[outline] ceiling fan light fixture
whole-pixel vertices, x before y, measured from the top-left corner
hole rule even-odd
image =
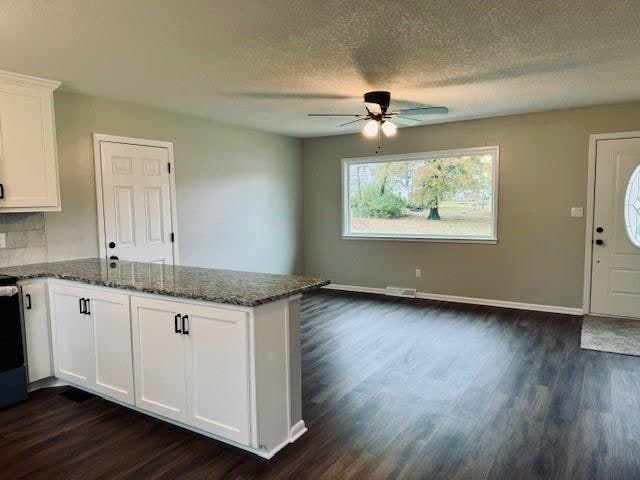
[[[397,132],[397,126],[395,123],[388,121],[384,121],[381,126],[381,128],[386,137],[390,137],[395,136]]]
[[[374,138],[378,133],[380,126],[378,121],[372,119],[367,122],[364,127],[362,131],[363,135],[368,138]]]

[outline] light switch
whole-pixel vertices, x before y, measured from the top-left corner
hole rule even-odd
[[[583,216],[583,207],[571,207],[571,217],[576,218],[582,218]]]
[[[6,233],[0,233],[0,248],[6,248]]]

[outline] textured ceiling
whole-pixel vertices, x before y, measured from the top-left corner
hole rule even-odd
[[[450,115],[427,117],[427,123],[640,99],[640,0],[497,0],[493,1],[329,0],[224,0],[0,0],[0,68],[62,81],[65,90],[136,102],[255,128],[302,137],[357,131],[357,127],[338,128],[341,119],[305,117],[307,112],[362,112],[361,93],[373,89],[389,89],[394,97],[410,102],[449,106]]]

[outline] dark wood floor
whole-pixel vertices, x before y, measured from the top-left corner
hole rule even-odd
[[[303,304],[303,378],[304,416],[310,432],[267,462],[241,451],[93,397],[82,402],[61,394],[61,388],[36,391],[28,402],[0,412],[0,478],[77,478],[81,479],[152,478],[432,478],[506,479],[511,478],[640,479],[640,358],[580,350],[579,345],[581,319],[577,317],[422,301],[399,300],[362,295],[322,292],[305,296]]]

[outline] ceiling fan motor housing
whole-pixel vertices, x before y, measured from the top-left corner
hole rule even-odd
[[[390,104],[390,100],[391,94],[387,91],[371,91],[373,92],[368,92],[364,94],[364,101],[370,103],[376,103],[380,105],[383,112],[385,114]]]

